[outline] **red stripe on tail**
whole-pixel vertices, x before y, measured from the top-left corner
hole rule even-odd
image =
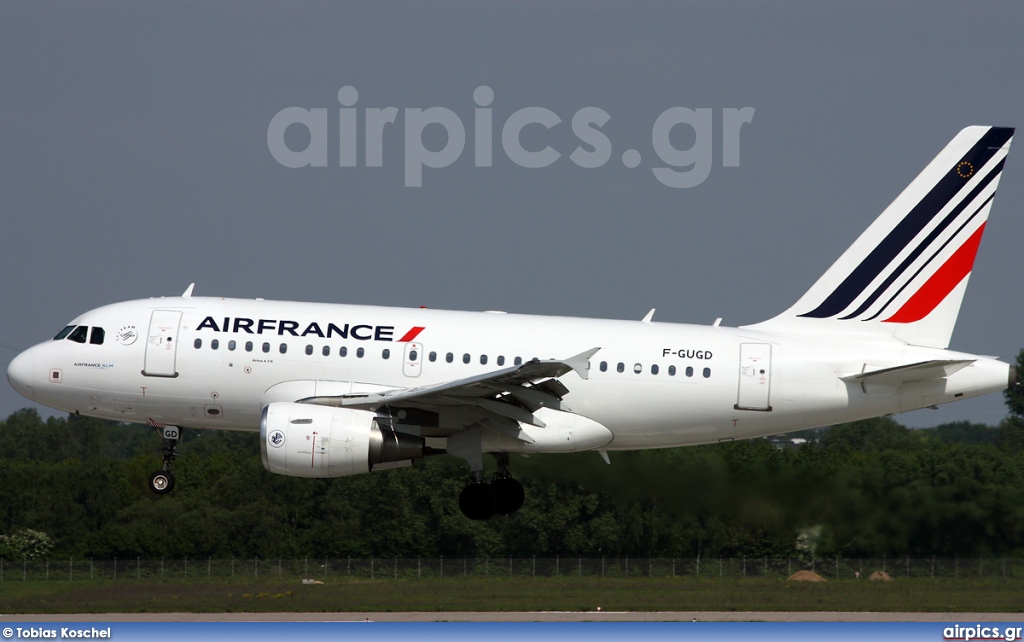
[[[960,248],[953,254],[897,312],[882,322],[901,323],[911,323],[921,320],[933,311],[960,282],[971,272],[977,251],[985,227],[983,223]]]

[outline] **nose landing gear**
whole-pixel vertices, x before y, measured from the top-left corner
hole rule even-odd
[[[176,485],[176,481],[171,469],[172,462],[177,455],[176,451],[181,435],[181,430],[175,426],[166,426],[160,429],[165,444],[162,449],[163,457],[162,468],[149,476],[149,487],[152,492],[159,495],[170,493]]]

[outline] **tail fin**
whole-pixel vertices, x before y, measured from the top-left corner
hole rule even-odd
[[[963,129],[827,271],[789,310],[757,327],[787,331],[883,334],[914,345],[944,348],[948,346],[1014,130],[1010,128],[974,126]]]

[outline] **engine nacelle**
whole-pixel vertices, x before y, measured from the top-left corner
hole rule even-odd
[[[420,458],[424,455],[424,442],[423,438],[378,428],[373,413],[366,411],[287,402],[274,402],[264,408],[260,427],[262,460],[266,469],[274,473],[291,476],[316,478],[337,477],[369,472],[374,464],[403,461]]]

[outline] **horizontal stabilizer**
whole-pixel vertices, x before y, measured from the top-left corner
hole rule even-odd
[[[933,379],[940,379],[951,375],[974,362],[974,360],[931,360],[911,364],[875,370],[847,376],[840,378],[844,381],[852,383],[896,385],[909,382]]]

